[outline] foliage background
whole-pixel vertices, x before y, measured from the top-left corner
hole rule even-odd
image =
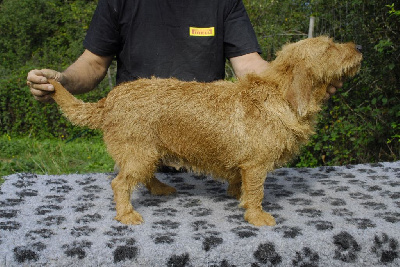
[[[273,60],[276,51],[287,42],[294,42],[307,37],[310,16],[316,16],[315,35],[328,35],[341,42],[354,41],[363,47],[364,61],[360,74],[345,83],[344,87],[332,98],[321,114],[316,135],[312,139],[292,165],[305,166],[331,165],[399,160],[400,154],[400,66],[399,61],[400,31],[400,20],[399,3],[392,0],[373,1],[369,0],[311,0],[307,1],[291,0],[243,0],[263,50],[263,57],[268,60]],[[82,41],[84,37],[97,3],[93,0],[26,0],[22,1],[8,0],[0,0],[0,135],[17,136],[27,136],[41,140],[47,138],[74,138],[84,133],[85,137],[99,136],[98,132],[74,127],[62,117],[54,104],[46,105],[40,104],[31,97],[26,85],[26,74],[33,68],[51,68],[61,71],[71,64],[83,51]],[[97,89],[80,97],[86,101],[95,101],[106,95],[110,88],[108,79],[104,80]],[[115,72],[115,64],[110,69],[112,78]]]

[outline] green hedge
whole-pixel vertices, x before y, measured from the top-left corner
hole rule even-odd
[[[316,134],[304,149],[302,154],[291,165],[307,166],[330,165],[399,160],[400,154],[400,43],[400,3],[392,1],[370,1],[366,0],[344,1],[315,0],[311,1],[264,1],[244,0],[247,9],[263,49],[263,57],[267,59],[273,59],[275,51],[287,42],[292,42],[305,38],[308,30],[310,16],[316,16],[315,35],[328,35],[341,42],[353,41],[362,46],[362,52],[364,58],[361,71],[355,78],[346,81],[345,85],[330,101],[325,107],[320,116]]]
[[[0,73],[1,77],[0,82],[0,134],[7,134],[17,136],[27,135],[39,138],[47,138],[51,137],[68,138],[72,135],[80,134],[84,129],[72,126],[60,113],[55,104],[43,104],[33,99],[26,84],[26,76],[31,69],[50,68],[61,71],[71,64],[83,51],[82,41],[88,28],[97,1],[27,0],[21,1],[5,0],[0,3]],[[98,89],[80,97],[86,101],[96,101],[105,96],[110,89],[103,82]],[[97,135],[96,131],[84,131],[88,134]]]

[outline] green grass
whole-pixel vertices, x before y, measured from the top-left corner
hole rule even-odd
[[[37,140],[28,137],[14,138],[6,135],[0,136],[0,185],[4,181],[1,177],[15,173],[26,172],[40,174],[55,174],[78,173],[105,172],[109,172],[113,170],[114,162],[107,153],[104,143],[100,137],[78,139],[68,143],[64,140],[54,139]]]

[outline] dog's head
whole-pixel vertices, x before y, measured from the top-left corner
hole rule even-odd
[[[277,53],[277,57],[273,63],[273,67],[285,76],[286,81],[282,92],[285,98],[300,117],[306,116],[308,112],[316,109],[315,106],[319,106],[326,94],[326,88],[332,81],[340,79],[347,76],[354,76],[360,68],[362,58],[362,54],[358,51],[355,44],[351,43],[340,44],[335,42],[330,38],[324,36],[320,37],[307,39],[294,43],[285,45],[280,52]]]

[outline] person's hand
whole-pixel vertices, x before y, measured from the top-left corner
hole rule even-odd
[[[34,98],[39,101],[44,103],[53,101],[50,95],[51,95],[55,88],[48,82],[48,79],[54,79],[60,82],[61,77],[61,73],[54,70],[49,69],[45,69],[39,70],[35,69],[30,71],[27,76],[27,83]]]
[[[341,80],[334,80],[336,81],[332,81],[330,85],[328,86],[326,90],[326,94],[325,99],[328,100],[331,96],[335,94],[337,90],[341,88],[343,85],[343,81]]]

